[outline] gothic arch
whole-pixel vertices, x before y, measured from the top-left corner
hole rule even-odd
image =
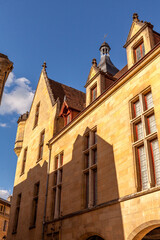
[[[105,240],[103,237],[96,233],[92,233],[94,232],[90,233],[92,232],[88,233],[85,233],[85,234],[81,236],[80,240]]]
[[[140,240],[149,232],[155,228],[160,227],[160,220],[152,220],[147,222],[146,222],[142,224],[132,231],[128,237],[127,240]]]
[[[103,239],[97,235],[93,235],[95,236],[92,236],[86,239],[89,240],[105,240]]]

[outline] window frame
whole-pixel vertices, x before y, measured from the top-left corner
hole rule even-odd
[[[94,159],[94,153],[96,150],[96,159],[98,159],[97,142],[97,127],[95,127],[84,134],[84,141],[83,160],[83,165],[84,191],[83,189],[84,195],[84,208],[91,208],[97,205],[98,200],[97,195],[97,194],[98,191],[95,192],[95,188],[97,191],[97,181],[95,183],[94,178],[94,173],[96,170],[96,177],[97,175],[98,161],[95,162]],[[88,159],[88,164],[86,164],[86,155]],[[89,147],[88,144],[87,144],[89,141]],[[95,135],[96,133],[96,137],[95,139]],[[95,140],[96,138],[96,142]],[[96,179],[97,180],[97,176]],[[96,198],[96,202],[95,200]]]
[[[17,196],[16,207],[14,215],[14,217],[13,230],[12,234],[17,233],[18,224],[19,220],[20,209],[22,196],[22,193],[19,193]]]
[[[36,182],[34,185],[33,196],[32,200],[31,215],[30,224],[29,229],[35,228],[36,226],[37,217],[38,207],[39,198],[40,186],[40,181]]]
[[[39,117],[40,107],[40,101],[36,106],[35,115],[34,120],[34,124],[33,129],[37,126],[38,126]]]
[[[136,63],[137,62],[145,56],[145,47],[144,42],[142,37],[137,44],[136,42],[136,45],[133,46],[134,58],[134,62]],[[138,47],[140,50],[141,56],[138,60],[137,56],[137,53]]]
[[[37,162],[38,162],[43,159],[44,146],[45,134],[45,128],[42,132],[41,130],[39,142],[38,155]],[[43,135],[43,139],[42,137]]]
[[[24,174],[25,172],[26,163],[27,159],[28,147],[27,147],[24,149],[23,158],[21,171],[21,175],[20,176]]]
[[[64,151],[62,151],[54,157],[54,169],[52,185],[52,194],[53,198],[52,205],[52,212],[51,217],[54,219],[56,219],[60,217],[61,213],[61,200],[62,190],[63,172],[63,167]]]
[[[90,89],[90,102],[92,103],[97,97],[97,83],[93,85]],[[96,90],[95,94],[95,98],[94,95],[94,90]]]
[[[134,155],[134,159],[136,168],[135,167],[136,177],[136,183],[137,191],[142,191],[152,187],[156,186],[155,181],[156,183],[156,179],[154,175],[153,177],[154,169],[153,162],[151,158],[150,147],[149,149],[149,144],[153,139],[157,139],[158,141],[158,137],[157,130],[151,133],[148,132],[147,127],[147,118],[153,115],[153,113],[155,117],[154,104],[148,109],[145,108],[145,95],[147,95],[150,91],[152,95],[152,102],[153,100],[153,96],[150,85],[149,87],[142,91],[130,101],[130,116],[131,120],[130,120],[132,135],[132,146]],[[146,189],[142,189],[142,182],[140,166],[139,159],[137,152],[137,149],[144,144],[144,146],[146,157],[147,169],[148,181],[148,185]],[[142,139],[135,139],[136,134],[135,129],[135,124],[136,124],[141,121],[142,122],[143,128],[143,135],[144,135]],[[134,110],[133,108],[134,104],[139,98],[141,110],[141,114],[137,116],[134,115]],[[156,124],[156,119],[155,121],[155,126]]]

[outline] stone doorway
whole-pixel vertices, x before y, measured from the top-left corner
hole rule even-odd
[[[157,228],[156,228],[152,230],[143,237],[142,240],[160,240],[160,227],[159,227]]]
[[[92,236],[86,239],[89,240],[105,240],[100,237],[95,235],[93,236]]]

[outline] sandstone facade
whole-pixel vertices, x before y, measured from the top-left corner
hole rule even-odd
[[[160,138],[160,120],[159,116],[160,110],[160,97],[159,93],[160,87],[160,35],[153,30],[153,26],[149,23],[139,21],[138,16],[134,13],[132,26],[125,45],[127,52],[128,65],[120,71],[112,64],[109,55],[110,48],[107,43],[103,43],[100,49],[101,53],[101,67],[107,71],[102,71],[94,59],[86,85],[86,107],[83,108],[83,104],[78,105],[77,95],[82,96],[80,92],[74,95],[72,91],[77,91],[49,79],[46,72],[46,67],[44,63],[35,95],[29,114],[23,115],[18,121],[18,127],[15,147],[15,151],[18,156],[9,229],[8,239],[25,240],[41,239],[82,240],[115,239],[119,240],[152,239],[159,233],[160,221],[160,207],[159,203],[160,195],[159,175],[160,171],[159,166],[160,161],[159,146],[155,148]],[[145,153],[141,154],[144,146]]]

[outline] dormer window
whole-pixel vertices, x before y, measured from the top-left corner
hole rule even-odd
[[[135,62],[139,61],[145,54],[145,51],[144,44],[142,41],[139,45],[134,48],[134,50]]]
[[[97,97],[97,85],[95,86],[91,89],[91,102],[93,102]]]
[[[71,121],[71,113],[67,115],[66,120],[66,124],[69,124]]]

